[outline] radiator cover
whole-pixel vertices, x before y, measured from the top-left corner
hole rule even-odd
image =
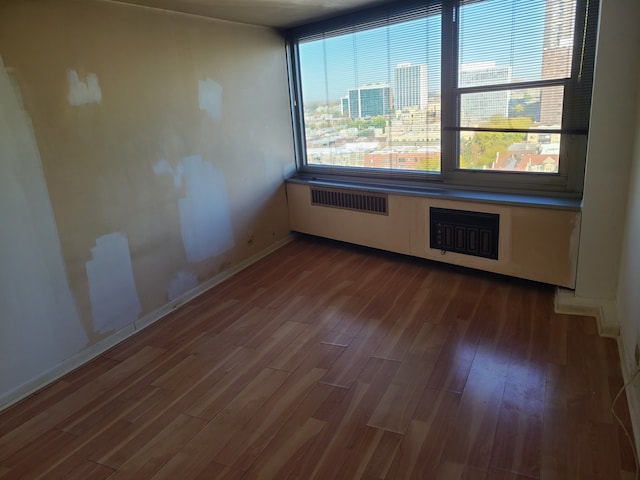
[[[498,247],[500,218],[498,214],[437,208],[430,206],[430,247],[436,249],[498,260]]]
[[[388,215],[388,195],[384,193],[379,193],[373,192],[331,188],[321,188],[313,187],[310,189],[311,197],[311,204],[321,206],[346,209],[362,212],[383,215]]]

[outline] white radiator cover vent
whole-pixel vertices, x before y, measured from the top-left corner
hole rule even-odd
[[[388,215],[388,196],[384,193],[354,190],[319,187],[313,187],[310,189],[311,195],[311,204],[321,206],[345,209],[374,214],[383,215]]]

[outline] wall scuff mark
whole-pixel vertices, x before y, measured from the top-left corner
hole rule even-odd
[[[93,73],[88,73],[85,81],[80,80],[79,76],[76,70],[68,70],[67,73],[69,84],[68,102],[74,106],[78,106],[93,103],[101,103],[102,95],[97,75]]]
[[[67,278],[58,231],[31,121],[24,109],[18,88],[12,84],[11,79],[0,58],[0,205],[2,224],[0,228],[0,368],[0,394],[11,392],[84,348],[88,342]]]
[[[86,271],[88,279],[91,307],[95,330],[101,333],[119,329],[134,322],[138,318],[141,308],[134,280],[128,241],[122,233],[112,233],[96,239],[96,246],[91,249],[92,259],[86,263]]]
[[[187,260],[191,263],[199,262],[220,254],[233,248],[235,243],[230,215],[230,209],[223,172],[215,168],[211,163],[203,161],[200,155],[195,155],[184,158],[180,165],[174,169],[166,160],[161,160],[154,165],[153,170],[156,175],[168,174],[173,177],[175,187],[179,188],[184,180],[186,195],[179,200],[179,208],[182,238]]]
[[[210,117],[215,121],[220,121],[222,114],[222,86],[210,79],[209,79],[199,81],[199,108],[207,112]]]
[[[199,283],[197,277],[192,273],[185,270],[180,270],[171,281],[168,292],[168,298],[170,302],[178,298],[184,294],[196,288]]]

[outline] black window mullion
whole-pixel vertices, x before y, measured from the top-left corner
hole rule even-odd
[[[294,139],[294,150],[296,158],[296,166],[299,171],[306,165],[307,161],[306,157],[304,117],[303,110],[303,99],[300,78],[300,69],[298,45],[297,39],[289,37],[286,41],[286,51],[288,58],[287,62],[290,92],[290,101],[292,116],[292,128]]]
[[[475,86],[454,88],[454,94],[479,93],[506,90],[510,90],[525,89],[546,87],[555,86],[566,86],[568,83],[568,79],[564,78],[556,79],[522,82],[502,83],[489,85]]]
[[[591,104],[591,92],[593,81],[599,9],[599,0],[584,0],[578,3],[575,20],[574,41],[571,72],[571,77],[564,90],[564,108],[562,118],[563,129],[580,131],[579,135],[567,135],[563,137],[561,144],[561,151],[566,157],[584,160],[586,156]],[[581,191],[584,180],[584,161],[565,162],[563,170],[568,179],[567,189]]]
[[[442,8],[441,72],[441,171],[445,180],[450,172],[457,168],[457,139],[458,133],[446,127],[458,125],[459,112],[459,100],[456,94],[458,73],[458,24],[457,20],[458,6],[458,0],[444,0]]]

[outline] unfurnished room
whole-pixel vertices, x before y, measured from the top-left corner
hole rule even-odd
[[[635,0],[1,0],[0,9],[0,479],[245,479],[630,480],[640,478],[640,164],[640,2]]]

